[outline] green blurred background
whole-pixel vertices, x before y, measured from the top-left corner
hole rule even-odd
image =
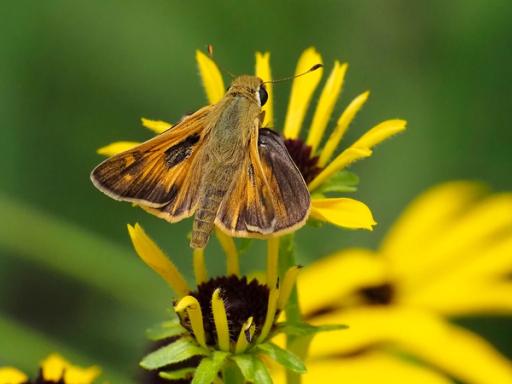
[[[171,299],[166,285],[137,259],[129,244],[125,223],[140,222],[190,276],[190,253],[185,237],[191,226],[190,220],[172,226],[125,204],[117,203],[96,191],[89,180],[89,172],[101,159],[95,149],[117,139],[142,140],[151,136],[139,123],[140,116],[173,121],[205,104],[193,52],[212,42],[218,60],[235,73],[253,73],[255,50],[271,51],[274,77],[292,75],[299,53],[312,44],[322,53],[328,71],[336,58],[351,64],[335,118],[352,97],[371,88],[371,99],[350,129],[346,143],[350,143],[372,125],[387,118],[401,117],[408,120],[408,131],[377,148],[373,157],[352,167],[362,178],[356,197],[370,205],[379,224],[374,233],[308,228],[299,233],[300,255],[304,263],[346,245],[375,246],[408,201],[427,187],[445,180],[467,178],[485,181],[495,190],[512,190],[512,130],[508,121],[512,97],[512,30],[510,23],[512,4],[509,0],[410,1],[406,0],[286,1],[118,1],[3,1],[0,6],[0,109],[1,117],[0,164],[0,364],[11,363],[30,370],[46,352],[56,349],[71,357],[103,365],[113,382],[126,382],[118,375],[129,375],[125,367],[138,361],[145,346],[143,328],[164,318]],[[464,321],[512,356],[510,318]],[[242,261],[245,270],[263,266],[263,245],[255,243]],[[283,121],[290,83],[276,87],[277,125]],[[214,241],[207,256],[213,270],[221,272],[224,264]]]

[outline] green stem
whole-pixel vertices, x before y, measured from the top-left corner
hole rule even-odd
[[[297,265],[294,238],[293,234],[281,238],[280,252],[279,257],[280,275],[283,276],[287,269],[293,266]],[[302,322],[302,317],[298,297],[297,287],[295,285],[285,310],[286,316],[286,321],[292,323],[297,323]],[[289,351],[295,354],[302,359],[306,358],[310,337],[300,337],[287,335],[286,346]],[[286,372],[288,384],[301,384],[301,375],[288,370]]]
[[[242,374],[236,364],[230,361],[225,363],[225,365],[222,372],[223,382],[225,384],[244,384],[245,380]]]
[[[291,267],[297,265],[294,240],[294,235],[288,235],[281,238],[279,254],[279,272],[280,276],[284,276],[285,272]],[[302,317],[299,305],[297,289],[295,285],[293,289],[285,310],[287,322],[301,322]]]

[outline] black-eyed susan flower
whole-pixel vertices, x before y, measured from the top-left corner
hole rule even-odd
[[[356,97],[341,114],[326,141],[324,138],[332,113],[340,95],[348,65],[336,61],[319,97],[317,106],[305,141],[300,138],[301,128],[315,91],[322,77],[322,69],[294,79],[286,117],[282,134],[285,139],[285,144],[307,183],[312,196],[311,216],[315,219],[328,222],[341,227],[356,229],[361,228],[372,229],[375,221],[369,208],[363,203],[354,199],[343,197],[325,197],[329,193],[339,193],[354,189],[356,181],[355,176],[342,171],[351,164],[372,154],[372,148],[386,139],[404,130],[406,125],[405,120],[393,119],[384,121],[373,127],[355,142],[338,154],[338,147],[348,127],[369,97],[369,92],[365,92]],[[221,100],[226,90],[221,73],[213,60],[198,50],[196,56],[201,77],[209,103],[214,104]],[[296,74],[302,73],[323,61],[314,48],[307,48],[299,59],[296,69]],[[256,53],[256,75],[266,81],[271,81],[270,53]],[[140,143],[129,141],[119,141],[98,149],[99,154],[111,156],[131,148]],[[268,99],[262,109],[266,112],[263,127],[275,127],[272,83],[267,84]],[[160,133],[172,126],[170,123],[142,118],[142,125],[156,133]]]
[[[229,375],[240,375],[250,382],[271,383],[270,375],[263,361],[269,358],[295,372],[303,373],[305,369],[301,359],[269,340],[278,333],[295,332],[300,323],[288,328],[285,323],[276,323],[278,316],[285,307],[292,292],[299,270],[297,266],[290,267],[278,279],[277,242],[269,241],[266,275],[261,280],[251,279],[240,275],[237,249],[232,238],[217,230],[217,237],[226,254],[227,272],[225,276],[209,278],[205,267],[203,250],[194,250],[193,261],[196,286],[191,288],[174,264],[146,234],[140,225],[128,226],[129,233],[135,249],[140,258],[164,279],[176,294],[173,306],[176,317],[149,331],[149,337],[155,341],[165,340],[164,345],[147,355],[140,363],[143,368],[158,372],[161,378],[172,380],[190,380],[194,383],[211,383],[221,377],[227,382],[244,382],[225,379]],[[314,328],[303,324],[303,329]]]
[[[31,379],[23,372],[13,367],[0,367],[0,384],[92,384],[100,373],[100,369],[95,366],[85,368],[73,365],[58,354],[51,354],[46,359],[41,362],[38,375],[35,379]]]
[[[305,313],[306,320],[315,324],[341,322],[349,325],[350,329],[342,333],[319,334],[312,342],[305,383],[334,382],[351,382],[362,384],[379,382],[408,383],[448,383],[452,377],[463,383],[512,383],[512,364],[482,337],[448,320],[468,315],[512,314],[512,193],[487,195],[481,185],[468,182],[451,182],[434,188],[419,197],[409,206],[387,234],[378,250],[352,249],[338,252],[309,266],[302,271],[298,283],[301,305]]]

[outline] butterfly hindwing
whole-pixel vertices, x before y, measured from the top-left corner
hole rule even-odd
[[[249,152],[245,163],[242,167],[239,176],[233,183],[222,203],[217,216],[216,224],[226,232],[234,236],[247,237],[254,237],[287,233],[302,225],[306,221],[310,206],[310,195],[302,176],[290,156],[280,136],[270,129],[260,129],[258,139],[251,139],[257,142],[257,147]],[[256,145],[252,141],[250,145]]]
[[[129,150],[109,158],[96,167],[91,174],[91,178],[96,187],[108,195],[118,200],[133,202],[154,214],[170,221],[176,221],[193,213],[197,201],[199,181],[196,176],[200,174],[200,149],[207,134],[208,117],[211,107],[205,107],[191,115],[184,118],[181,122],[158,136],[147,141]]]

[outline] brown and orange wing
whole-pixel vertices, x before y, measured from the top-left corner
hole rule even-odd
[[[251,149],[242,168],[238,179],[234,182],[220,206],[215,223],[224,231],[232,236],[243,237],[264,237],[270,235],[281,235],[292,231],[300,227],[306,222],[310,208],[310,196],[306,183],[289,154],[280,135],[269,129],[260,129],[258,139],[251,139]]]
[[[117,200],[132,202],[160,217],[172,222],[191,216],[196,208],[201,171],[201,148],[208,133],[208,116],[211,110],[210,106],[203,108],[191,115],[184,118],[181,122],[158,136],[143,143],[134,148],[109,158],[97,166],[91,173],[91,180],[97,188],[109,196]]]

